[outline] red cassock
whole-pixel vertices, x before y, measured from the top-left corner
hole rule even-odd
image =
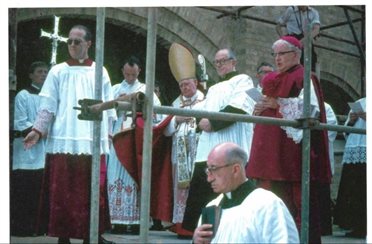
[[[302,143],[296,144],[292,139],[287,137],[286,132],[278,126],[272,125],[256,124],[254,130],[252,145],[249,161],[246,170],[248,178],[255,178],[267,180],[282,181],[300,182],[302,175]],[[286,98],[297,97],[303,87],[303,81],[304,69],[302,65],[297,65],[288,71],[283,73],[272,72],[265,76],[263,80],[263,93],[268,96]],[[326,130],[311,130],[310,154],[311,164],[310,174],[311,180],[323,183],[330,183],[331,177],[328,148],[328,138]],[[318,99],[320,112],[320,122],[326,123],[326,118],[323,95],[317,77],[312,75],[312,79],[315,92]],[[279,113],[279,109],[267,109],[260,115],[265,117],[281,118],[281,114]]]
[[[171,120],[173,116],[169,116],[159,124],[153,127],[152,156],[151,185],[150,216],[155,219],[171,222],[172,218],[173,201],[171,152],[172,144],[172,137],[167,137],[162,134],[164,130]],[[113,139],[113,144],[118,158],[122,164],[137,184],[141,187],[142,171],[142,158],[144,127],[144,120],[141,113],[137,113],[136,127],[116,134]]]

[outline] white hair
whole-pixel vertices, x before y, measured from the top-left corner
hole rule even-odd
[[[302,51],[301,49],[289,42],[282,39],[279,39],[273,43],[272,47],[273,51],[278,45],[283,45],[283,44],[287,46],[291,50],[295,51],[299,56],[300,57],[301,57]]]

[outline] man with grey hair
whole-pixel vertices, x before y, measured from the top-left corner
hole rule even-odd
[[[301,226],[301,211],[302,147],[302,129],[283,126],[255,124],[251,153],[246,172],[249,178],[257,180],[259,186],[272,191],[284,201],[291,212],[299,230]],[[262,80],[264,98],[256,104],[254,114],[260,116],[295,120],[302,117],[303,105],[303,94],[304,68],[300,63],[302,45],[295,37],[285,36],[273,43],[273,54],[277,70],[268,74]],[[310,147],[310,192],[309,243],[320,243],[320,228],[319,197],[320,185],[324,186],[330,183],[331,174],[328,151],[328,139],[326,131],[311,130]],[[313,108],[314,114],[319,113],[317,117],[322,123],[326,123],[326,117],[322,93],[319,82],[316,77],[312,75],[310,83],[310,103]],[[266,150],[269,144],[271,150]]]
[[[198,127],[202,131],[199,140],[193,174],[190,184],[189,196],[187,200],[185,213],[183,223],[183,228],[192,231],[195,229],[202,207],[215,197],[216,195],[206,180],[204,171],[206,164],[208,154],[213,147],[225,141],[231,141],[243,148],[248,155],[250,152],[253,128],[252,124],[248,123],[229,121],[221,121],[202,118],[198,123]],[[193,109],[198,109],[207,111],[222,112],[241,114],[252,114],[255,102],[247,95],[246,91],[254,87],[252,79],[247,74],[239,74],[236,70],[237,60],[233,50],[225,48],[218,51],[215,56],[214,64],[217,72],[220,77],[220,82],[210,87],[204,101],[196,105]]]
[[[209,203],[203,211],[198,228],[195,230],[193,238],[194,243],[299,243],[299,238],[295,223],[291,215],[283,201],[271,192],[260,188],[255,188],[254,183],[246,178],[245,169],[248,156],[245,151],[235,143],[227,142],[218,145],[212,149],[208,157],[207,165],[205,172],[207,176],[207,180],[215,193],[221,193],[218,197]],[[215,214],[212,221],[206,221],[208,209],[212,209]]]

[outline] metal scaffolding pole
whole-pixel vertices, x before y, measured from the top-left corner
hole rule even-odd
[[[99,191],[100,169],[100,151],[101,129],[101,121],[93,121],[93,139],[92,152],[91,183],[90,215],[90,232],[89,237],[90,243],[98,243],[99,213]],[[105,8],[97,8],[96,33],[96,56],[95,79],[95,99],[100,100],[102,99],[102,72],[104,52],[104,37],[105,15]]]
[[[156,49],[156,42],[157,8],[148,8],[147,40],[146,61],[146,88],[145,113],[144,139],[143,140],[143,151],[142,153],[143,157],[142,166],[141,193],[140,226],[140,243],[148,243],[149,220],[150,210],[151,184],[152,149],[152,139],[153,135],[152,131],[153,123],[152,117],[153,113],[154,77],[155,78]]]
[[[153,106],[153,112],[160,114],[167,114],[191,117],[228,121],[236,121],[252,123],[257,123],[270,125],[289,126],[305,130],[304,131],[303,138],[303,165],[302,188],[303,186],[302,195],[302,212],[301,243],[308,243],[309,217],[309,194],[310,150],[310,132],[312,129],[321,130],[328,130],[361,134],[366,134],[366,129],[355,128],[347,126],[331,125],[324,123],[320,123],[315,119],[309,118],[310,110],[310,68],[311,60],[306,61],[306,57],[304,62],[308,62],[307,69],[305,65],[305,79],[307,82],[304,81],[305,97],[308,97],[307,106],[304,105],[304,114],[309,116],[308,118],[304,117],[304,119],[294,120],[289,120],[258,116],[219,112],[215,112],[199,110],[192,110],[177,108],[166,106]],[[129,102],[115,102],[115,108],[118,110],[126,110],[130,111],[133,105]],[[143,176],[142,181],[144,179],[149,180]],[[146,240],[141,240],[141,242],[146,242]],[[145,222],[146,226],[149,222]],[[310,48],[306,51],[309,52]],[[141,230],[141,236],[142,234],[142,228]]]
[[[235,121],[251,123],[257,123],[270,125],[287,126],[298,128],[304,127],[301,120],[290,120],[259,116],[253,116],[244,114],[240,114],[221,112],[215,112],[200,110],[193,110],[178,108],[167,106],[153,106],[154,113],[161,114],[167,114],[199,118],[205,118],[217,120],[230,121]],[[319,123],[314,120],[314,124],[310,124],[311,129],[322,130],[328,130],[342,132],[361,134],[367,134],[365,129],[356,128],[348,126],[331,125],[324,123]],[[115,102],[115,108],[118,110],[122,110],[131,111],[133,105],[129,102],[125,102],[121,101],[119,102]]]
[[[324,123],[320,123],[315,119],[310,117],[310,93],[311,71],[311,34],[312,24],[309,24],[308,30],[305,34],[305,43],[304,54],[305,68],[303,85],[304,93],[304,103],[303,118],[296,120],[291,120],[277,119],[266,117],[255,116],[227,113],[196,110],[190,110],[180,109],[164,106],[153,106],[152,101],[153,81],[148,83],[148,77],[146,73],[146,84],[151,85],[151,89],[147,88],[146,93],[145,107],[146,111],[147,122],[150,126],[152,123],[149,118],[151,118],[153,112],[161,114],[168,114],[221,120],[230,121],[237,121],[295,127],[303,130],[302,149],[302,192],[301,199],[302,203],[301,214],[301,243],[308,243],[309,239],[309,222],[310,176],[310,142],[312,129],[322,130],[326,129],[329,130],[349,132],[362,134],[366,134],[366,130],[343,126],[328,125]],[[142,172],[141,213],[141,233],[140,242],[147,242],[149,217],[149,205],[151,174],[150,175],[151,165],[151,160],[149,157],[145,162],[145,158],[152,154],[151,150],[152,128],[145,126],[144,147],[143,154],[144,156]],[[133,106],[128,102],[116,102],[115,107],[119,110],[130,110]],[[150,11],[149,13],[149,24],[148,47],[149,49],[150,27]],[[147,58],[155,56],[150,56],[148,49]]]
[[[310,143],[311,135],[311,128],[303,128],[302,149],[302,168],[301,191],[301,233],[300,235],[301,239],[301,243],[309,243],[309,213],[310,179],[310,153],[311,147]],[[310,118],[310,89],[311,75],[311,62],[312,58],[311,49],[312,44],[311,35],[312,26],[310,22],[305,33],[304,58],[304,76],[303,85],[304,93],[303,118]]]

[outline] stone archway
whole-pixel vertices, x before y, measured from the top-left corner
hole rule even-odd
[[[345,115],[349,112],[350,108],[348,107],[347,102],[351,102],[356,100],[360,98],[359,93],[352,88],[347,82],[336,76],[332,74],[325,72],[321,72],[321,84],[325,99],[325,101],[331,105],[334,110],[336,114],[341,114]]]
[[[270,60],[270,45],[276,37],[274,27],[270,24],[242,19],[227,18],[221,19],[216,18],[216,14],[204,9],[193,7],[158,7],[157,48],[157,68],[156,75],[160,75],[160,79],[167,91],[173,93],[168,96],[168,104],[179,93],[177,85],[169,70],[167,59],[167,53],[171,42],[178,42],[187,46],[193,53],[195,58],[201,52],[206,58],[208,75],[213,80],[217,80],[217,75],[212,64],[215,52],[220,48],[228,46],[235,47],[239,61],[237,70],[254,77],[257,61]],[[105,50],[106,56],[123,56],[127,55],[121,50],[120,41],[124,43],[129,41],[135,37],[134,51],[139,52],[137,48],[146,35],[147,21],[147,7],[111,7],[106,9],[106,31],[109,40],[105,43],[111,47]],[[336,54],[322,50],[318,50],[323,64],[321,78],[341,91],[343,91],[354,100],[360,96],[356,90],[358,86],[358,74],[359,66],[339,53]],[[17,12],[17,21],[19,25],[25,22],[33,20],[39,21],[49,19],[51,20],[54,15],[61,16],[63,20],[69,19],[77,21],[89,21],[94,30],[96,8],[19,8]],[[280,7],[270,6],[258,6],[250,12],[251,15],[257,10],[265,19],[271,19],[280,13]],[[119,57],[117,60],[113,60],[105,65],[113,75],[112,79],[115,84],[121,79],[117,66],[120,62]],[[335,10],[335,6],[320,8],[324,14]],[[39,51],[48,48],[46,43]],[[116,44],[111,39],[121,39]],[[331,74],[340,74],[341,79]],[[67,29],[72,25],[61,26]],[[141,46],[143,52],[146,46]],[[51,29],[52,23],[48,22]],[[117,50],[113,53],[109,53],[113,50]],[[17,68],[17,74],[21,71]],[[168,74],[162,76],[163,72]],[[326,22],[325,14],[323,18]],[[333,22],[328,20],[328,24]],[[120,33],[128,33],[123,35]]]
[[[78,15],[74,14],[63,15],[58,13],[54,13],[39,12],[35,11],[37,18],[31,16],[21,15],[25,18],[18,22],[17,62],[16,67],[18,79],[18,90],[24,88],[28,83],[28,67],[34,60],[40,60],[49,63],[51,54],[51,41],[45,38],[40,38],[40,32],[41,28],[50,32],[53,30],[54,20],[54,14],[61,17],[60,22],[60,35],[67,36],[70,28],[76,24],[82,24],[87,26],[93,33],[95,40],[95,16],[89,14],[85,15]],[[120,70],[121,66],[125,59],[131,55],[135,55],[140,58],[142,65],[142,71],[139,78],[143,83],[145,79],[146,45],[146,36],[139,32],[134,32],[132,28],[127,28],[129,24],[118,24],[119,22],[113,22],[107,21],[105,29],[105,57],[104,64],[110,75],[113,84],[119,83],[123,78]],[[157,44],[156,71],[156,78],[160,83],[163,93],[163,104],[169,105],[179,93],[178,85],[170,72],[168,64],[168,50],[163,45]],[[64,61],[68,58],[67,45],[61,42],[58,49],[57,63]],[[90,57],[94,59],[95,55],[95,46],[93,45],[89,52]]]
[[[167,8],[163,7],[158,7],[157,52],[157,66],[156,75],[164,89],[171,93],[167,95],[165,104],[169,104],[179,93],[178,86],[170,72],[168,65],[167,56],[168,50],[172,42],[178,42],[183,44],[189,48],[193,53],[195,58],[201,52],[206,58],[208,74],[212,80],[217,80],[217,74],[212,64],[213,59],[218,47],[209,36],[205,28],[196,26],[182,15],[188,15],[184,12],[192,12],[192,8],[172,7]],[[26,47],[31,51],[39,52],[38,55],[28,55],[47,62],[46,54],[50,49],[50,43],[46,40],[40,40],[38,34],[41,28],[53,30],[53,15],[61,17],[60,25],[61,33],[67,36],[68,29],[73,25],[82,22],[87,24],[93,32],[95,28],[95,20],[96,8],[21,8],[17,10],[18,36],[25,36],[18,41],[18,60],[22,60],[22,63],[18,62],[17,67],[17,72],[20,78],[21,87],[23,86],[22,82],[26,77],[25,71],[30,62],[19,54]],[[134,52],[138,47],[142,47],[143,52],[137,50],[145,63],[145,46],[147,22],[147,8],[135,7],[130,8],[106,8],[106,26],[105,57],[108,61],[104,63],[111,76],[113,83],[117,83],[121,81],[121,74],[117,74],[119,69],[120,58],[111,59],[106,57],[112,57],[120,55],[125,56],[121,48],[117,43],[124,43],[129,42],[134,36],[137,41],[134,44]],[[68,57],[63,55],[65,51],[62,44],[58,49],[60,59],[56,61],[61,62]],[[30,38],[35,48],[28,47],[26,38]],[[94,50],[92,47],[91,55],[94,59]],[[34,33],[29,33],[30,29],[34,29]],[[140,76],[144,82],[144,76]],[[120,39],[115,42],[115,38]],[[111,51],[117,49],[114,53]],[[36,27],[39,23],[40,27]],[[27,37],[24,33],[28,33]]]

